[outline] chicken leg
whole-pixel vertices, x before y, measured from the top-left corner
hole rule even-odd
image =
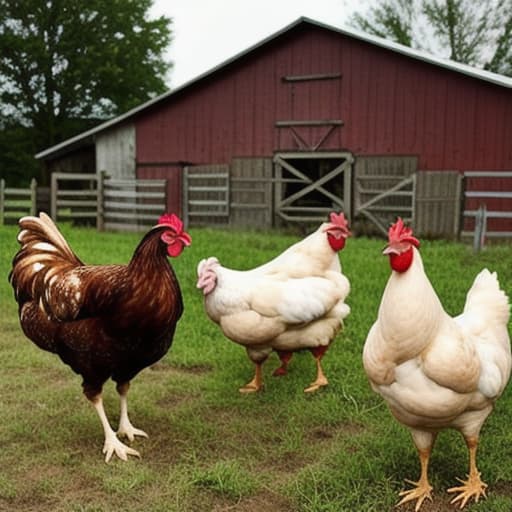
[[[415,512],[418,512],[423,502],[427,498],[432,501],[431,492],[433,489],[428,480],[428,465],[431,452],[435,439],[435,434],[421,431],[412,431],[413,439],[419,454],[421,468],[421,472],[419,481],[405,480],[416,487],[402,491],[398,494],[403,499],[396,505],[399,506],[412,500],[416,499]]]
[[[281,362],[281,366],[276,369],[273,373],[273,376],[282,376],[287,374],[287,367],[294,353],[290,351],[286,351],[278,350],[276,351]]]
[[[105,438],[103,452],[105,455],[105,462],[109,462],[114,453],[121,459],[125,461],[128,460],[128,455],[140,457],[139,452],[125,445],[118,439],[116,434],[110,425],[104,409],[101,393],[90,398],[89,399],[95,408],[97,412],[103,427]]]
[[[239,388],[239,393],[252,393],[257,392],[261,390],[263,386],[262,375],[262,362],[255,362],[255,375],[253,379],[243,387]]]
[[[470,498],[474,497],[476,502],[478,502],[480,497],[482,496],[486,497],[486,491],[487,485],[480,478],[480,473],[477,468],[476,461],[476,455],[478,443],[478,437],[465,437],[466,443],[469,449],[470,463],[469,475],[467,480],[458,479],[463,485],[448,489],[448,493],[460,493],[451,501],[452,505],[454,503],[460,502],[460,508],[462,509]]]
[[[328,348],[328,345],[311,348],[310,350],[314,357],[316,361],[317,371],[317,376],[315,381],[308,387],[303,391],[307,393],[317,391],[321,387],[328,385],[328,381],[323,371],[321,364],[321,360]]]
[[[121,437],[123,436],[127,437],[130,442],[133,442],[135,436],[139,436],[147,438],[149,436],[144,431],[133,427],[128,416],[127,399],[127,395],[130,385],[129,381],[124,383],[118,383],[116,388],[120,397],[120,417],[117,435]]]

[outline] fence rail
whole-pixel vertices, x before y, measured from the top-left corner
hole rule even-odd
[[[491,209],[486,200],[508,200],[512,199],[512,191],[500,190],[464,190],[464,196],[465,204],[467,199],[480,199],[478,208],[464,209],[463,214],[464,218],[474,219],[474,230],[463,230],[460,237],[473,237],[473,250],[478,251],[483,247],[486,238],[512,238],[512,231],[508,230],[488,230],[488,219],[512,219],[512,211],[501,209]],[[465,180],[473,180],[494,178],[497,179],[512,179],[512,172],[496,172],[474,171],[466,171],[464,175]],[[512,188],[512,180],[510,183]]]
[[[103,172],[96,174],[80,174],[52,173],[51,217],[56,220],[94,220],[98,230],[137,231],[143,231],[157,222],[158,218],[166,209],[167,196],[166,192],[167,180],[143,180],[111,179]]]
[[[103,205],[104,227],[109,230],[138,231],[146,229],[150,226],[155,224],[159,216],[166,210],[167,196],[166,192],[167,180],[128,180],[106,179],[103,184]]]
[[[17,221],[20,217],[28,215],[35,215],[36,211],[36,205],[37,183],[35,179],[32,179],[29,188],[14,188],[6,187],[6,183],[4,179],[0,179],[0,225],[4,224],[9,220]]]

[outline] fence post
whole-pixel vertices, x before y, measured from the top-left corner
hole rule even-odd
[[[486,204],[479,206],[477,213],[475,217],[475,225],[473,245],[473,249],[475,253],[479,252],[483,248],[485,241],[486,230],[487,220],[487,215]]]
[[[96,226],[98,231],[104,231],[104,181],[107,176],[106,170],[102,170],[98,175],[97,184],[97,213]]]
[[[182,202],[182,211],[183,215],[184,229],[188,229],[189,224],[188,203],[189,189],[188,191],[189,183],[189,175],[188,166],[185,166],[183,170],[183,176],[182,195],[183,193]]]
[[[4,218],[5,198],[5,181],[4,179],[0,179],[0,225],[4,225]]]
[[[57,211],[58,185],[58,181],[56,173],[52,173],[51,178],[51,197],[50,201],[51,217],[55,223],[57,221]]]
[[[37,212],[36,213],[37,205],[36,207],[37,199],[37,182],[35,178],[32,178],[30,185],[30,198],[31,202],[30,211],[30,215],[35,216]]]

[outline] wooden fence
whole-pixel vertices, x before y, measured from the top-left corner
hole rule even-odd
[[[230,217],[230,184],[229,165],[209,165],[203,166],[185,167],[183,178],[183,214],[185,226],[191,224],[227,225]]]
[[[5,179],[0,179],[0,225],[10,222],[16,222],[21,217],[28,215],[34,215],[36,212],[36,205],[37,183],[35,179],[32,179],[29,188],[10,188],[6,187]]]
[[[512,238],[512,172],[469,171],[464,173],[466,185],[464,192],[464,202],[474,206],[466,207],[463,212],[463,220],[474,219],[470,229],[466,227],[461,232],[461,237],[472,237],[475,251],[479,250],[484,244],[486,238]],[[489,224],[497,221],[501,224],[500,229],[489,229]],[[488,180],[493,177],[496,181],[491,187]],[[485,180],[483,185],[479,185],[480,180]],[[474,186],[468,187],[468,183],[474,183]]]
[[[384,235],[388,216],[401,215],[409,220],[419,236],[446,238],[474,238],[480,247],[483,238],[512,238],[512,172],[467,172],[462,176],[458,171],[426,171],[412,172],[415,164],[414,160],[400,159],[381,161],[382,167],[377,167],[381,158],[367,157],[356,160],[355,172],[353,214],[362,214],[369,219],[378,215],[378,226]],[[8,188],[4,179],[0,180],[0,224],[14,222],[22,216],[34,214],[41,208],[49,212],[55,220],[93,223],[100,229],[143,231],[155,223],[161,213],[167,210],[166,180],[112,180],[105,174],[81,174],[53,173],[51,189],[37,188],[35,179],[28,188]],[[277,217],[275,190],[286,179],[274,176],[272,159],[241,159],[234,159],[231,165],[185,167],[183,177],[183,217],[186,224],[271,228]],[[362,230],[354,220],[353,228],[359,233],[365,233],[365,226]],[[41,202],[51,190],[51,201]]]
[[[166,211],[166,180],[128,180],[106,179],[103,183],[103,208],[104,228],[109,230],[126,231],[136,231],[147,230],[150,226],[155,225],[160,215]]]
[[[81,221],[94,220],[98,230],[103,230],[103,208],[102,193],[104,178],[103,174],[90,174],[53,173],[51,180],[51,216],[56,222],[62,220],[68,220]]]
[[[51,216],[55,220],[93,221],[99,231],[106,229],[122,231],[144,231],[150,226],[155,224],[161,214],[166,211],[166,180],[122,180],[110,179],[105,173],[93,174],[80,174],[52,173],[52,181]]]

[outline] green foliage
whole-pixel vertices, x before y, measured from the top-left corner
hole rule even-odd
[[[12,124],[31,128],[32,145],[38,152],[90,127],[92,122],[122,113],[166,90],[165,78],[171,65],[163,60],[163,54],[171,40],[170,19],[163,16],[152,20],[147,16],[153,0],[75,0],[71,1],[53,0],[42,2],[38,0],[0,0],[0,114]],[[8,164],[0,160],[0,170]],[[27,153],[19,152],[20,159]]]
[[[492,0],[488,2],[474,2],[470,0],[376,0],[367,12],[354,14],[349,23],[365,31],[414,48],[423,49],[446,58],[506,75],[512,76],[512,0]]]
[[[63,512],[91,512],[124,511],[185,512],[234,510],[242,512],[378,512],[393,511],[405,478],[416,479],[420,471],[417,454],[407,431],[392,418],[381,398],[371,390],[362,367],[361,352],[368,331],[375,318],[389,271],[387,260],[381,254],[383,241],[364,238],[349,239],[340,259],[352,286],[348,301],[352,309],[345,328],[324,357],[324,368],[331,385],[314,395],[305,395],[302,390],[314,379],[315,366],[309,353],[294,354],[287,377],[274,378],[270,375],[279,363],[273,355],[264,366],[265,391],[256,395],[240,395],[238,388],[252,378],[253,368],[243,348],[229,341],[204,314],[201,294],[195,287],[197,261],[213,254],[228,266],[244,270],[269,260],[298,239],[294,236],[272,233],[232,232],[208,229],[192,229],[193,245],[171,262],[180,280],[185,306],[170,353],[157,365],[134,378],[129,399],[131,421],[150,435],[149,439],[137,439],[134,444],[143,458],[104,464],[101,452],[103,437],[97,415],[81,394],[80,379],[54,355],[42,351],[25,338],[19,327],[16,304],[7,278],[11,260],[18,247],[15,227],[0,226],[0,440],[0,509]],[[424,242],[421,248],[425,268],[448,313],[459,314],[475,274],[485,266],[497,271],[503,288],[512,297],[511,245],[491,245],[475,256],[468,246],[440,241]],[[478,460],[483,479],[489,484],[489,499],[467,507],[467,511],[508,512],[512,506],[512,390],[510,385],[483,427]],[[442,432],[433,451],[430,474],[435,489],[433,505],[425,505],[425,511],[453,512],[446,490],[467,473],[467,452],[462,437],[456,432]],[[63,225],[61,231],[82,260],[94,264],[127,263],[141,235],[104,233]],[[113,426],[119,419],[119,402],[113,385],[109,382],[104,389],[105,408]]]

